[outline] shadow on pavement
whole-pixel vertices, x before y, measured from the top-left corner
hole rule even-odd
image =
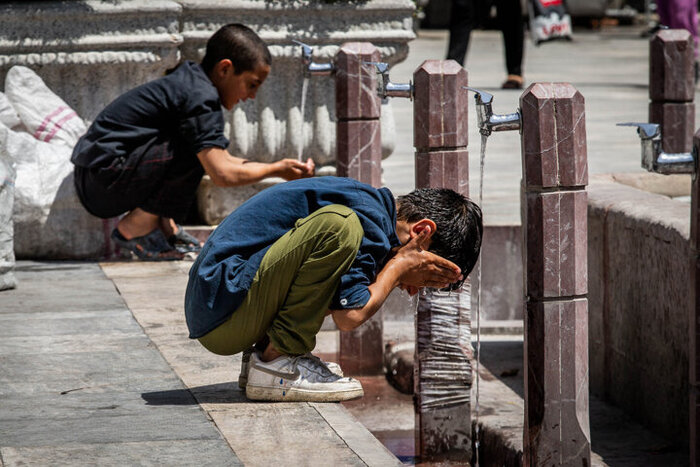
[[[161,391],[147,392],[141,394],[142,399],[149,405],[157,406],[172,405],[194,405],[206,403],[219,404],[232,403],[251,402],[245,396],[245,392],[238,388],[237,383],[231,382],[219,383],[185,389],[181,389]]]

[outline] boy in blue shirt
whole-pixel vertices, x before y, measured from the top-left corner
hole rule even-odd
[[[240,100],[253,99],[270,72],[271,56],[266,45],[251,29],[239,24],[225,25],[209,39],[203,63],[184,62],[169,75],[138,87],[119,97],[101,112],[74,148],[73,157],[76,190],[83,205],[93,215],[104,218],[114,217],[128,211],[111,234],[115,243],[133,252],[142,259],[157,260],[181,259],[185,251],[199,251],[200,243],[175,223],[174,219],[182,219],[187,212],[202,176],[206,172],[217,186],[238,186],[256,182],[264,178],[276,176],[291,180],[314,175],[314,164],[310,158],[306,163],[291,159],[284,159],[270,164],[251,162],[231,155],[226,151],[229,141],[224,135],[224,120],[221,107],[231,110]]]
[[[256,345],[249,362],[243,365],[241,379],[248,397],[255,400],[338,401],[362,396],[363,391],[359,381],[342,376],[336,365],[332,367],[310,354],[325,316],[330,313],[340,330],[351,330],[368,320],[380,307],[393,288],[399,287],[414,295],[421,287],[458,288],[477,260],[482,236],[481,212],[479,207],[463,196],[449,189],[420,189],[395,200],[388,188],[377,189],[348,178],[321,177],[294,181],[270,188],[254,196],[227,217],[211,235],[191,269],[185,300],[185,312],[191,338],[197,338],[208,350],[221,355],[232,355]]]

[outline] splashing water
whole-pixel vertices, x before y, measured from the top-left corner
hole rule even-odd
[[[480,337],[480,318],[482,294],[482,257],[480,254],[477,267],[477,276],[478,288],[477,293],[476,316],[477,339],[476,350],[477,357],[476,359],[475,382],[476,386],[475,403],[475,466],[479,467],[480,428],[479,423],[479,399],[480,393],[479,388],[480,346],[481,342]],[[484,176],[485,154],[486,150],[487,136],[482,134],[481,137],[480,163],[480,176],[478,206],[483,209],[483,194]]]
[[[303,130],[304,128],[305,106],[309,79],[308,76],[304,76],[302,87],[301,95],[300,112],[301,116],[300,133],[300,144],[299,142],[297,157],[300,162],[303,158],[304,138],[304,134]]]

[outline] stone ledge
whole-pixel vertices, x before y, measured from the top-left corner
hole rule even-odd
[[[590,390],[592,394],[602,396],[657,432],[683,440],[687,439],[688,421],[688,374],[689,258],[690,210],[689,205],[658,194],[651,193],[596,177],[589,186],[588,224]]]
[[[691,176],[686,174],[672,175],[664,175],[646,172],[634,172],[630,173],[622,173],[600,174],[591,176],[591,183],[596,182],[614,182],[644,191],[670,197],[689,196],[691,191]]]
[[[589,196],[588,203],[589,217],[615,213],[629,217],[637,222],[648,223],[660,237],[666,240],[673,238],[689,240],[689,208],[687,204],[675,201],[666,196],[645,190],[645,189],[662,191],[659,181],[656,177],[634,176],[622,176],[613,173],[610,178],[602,177],[592,178],[588,190]],[[684,176],[674,179],[668,179],[672,182],[666,192],[671,193],[683,193]],[[616,183],[616,177],[624,181]],[[659,177],[670,177],[661,175]]]
[[[480,368],[480,414],[479,421],[481,445],[480,458],[482,464],[510,467],[522,466],[523,442],[524,404],[522,396],[523,386],[522,366],[523,358],[523,340],[521,336],[494,336],[482,341],[482,364]],[[622,467],[684,465],[687,460],[687,451],[641,426],[620,410],[591,395],[590,400],[591,448],[591,466],[602,466],[613,465]]]

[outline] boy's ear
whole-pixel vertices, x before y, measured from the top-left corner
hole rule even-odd
[[[435,222],[427,218],[425,218],[418,221],[412,225],[410,230],[411,238],[415,237],[423,231],[426,230],[427,238],[431,238],[436,230],[436,226]]]
[[[231,74],[235,72],[233,64],[230,59],[223,59],[216,63],[215,68],[217,74],[222,75],[222,76],[226,74],[226,72],[230,70]]]

